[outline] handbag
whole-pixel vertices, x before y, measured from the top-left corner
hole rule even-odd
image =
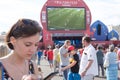
[[[109,67],[109,60],[107,59],[106,58],[103,65],[106,69],[106,67]]]

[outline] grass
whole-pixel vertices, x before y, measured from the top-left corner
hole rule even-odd
[[[48,18],[47,16],[48,22],[48,27],[50,30],[54,29],[52,30],[56,29],[54,30],[59,29],[69,29],[73,30],[80,29],[78,30],[83,29],[85,29],[85,12],[84,8],[48,8]]]

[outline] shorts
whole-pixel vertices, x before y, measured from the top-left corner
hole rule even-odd
[[[48,60],[49,64],[53,64],[53,60]]]
[[[68,80],[81,80],[81,75],[80,77],[79,73],[75,73],[69,72],[68,76]]]

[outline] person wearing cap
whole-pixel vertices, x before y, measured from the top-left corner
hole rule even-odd
[[[88,36],[84,36],[82,39],[82,43],[84,47],[84,50],[82,55],[80,64],[80,68],[79,72],[81,76],[81,80],[94,80],[94,76],[98,75],[98,65],[97,60],[96,51],[92,44],[91,43],[91,38]]]
[[[106,68],[106,76],[107,80],[119,80],[117,79],[118,77],[118,72],[117,59],[117,55],[114,51],[114,45],[109,45],[109,50],[106,54],[105,59],[105,61],[108,61],[108,66]],[[105,62],[104,63],[105,65]]]
[[[79,57],[77,53],[76,55],[76,51],[74,47],[75,46],[69,46],[68,49],[68,51],[71,57],[70,60],[70,64],[67,66],[62,68],[61,71],[63,71],[70,68],[70,71],[68,75],[68,80],[81,80],[81,78],[79,74]]]

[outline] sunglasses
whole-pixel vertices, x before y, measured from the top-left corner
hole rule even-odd
[[[36,21],[29,19],[19,19],[17,23],[15,24],[18,24],[14,26],[12,30],[12,32],[13,30],[12,35],[15,35],[16,37],[16,33],[17,33],[21,30],[23,30],[23,27],[26,26],[34,26],[32,27],[36,26],[40,26],[39,25]],[[40,34],[42,35],[42,30]],[[25,29],[25,28],[24,27],[24,29]],[[19,35],[18,34],[18,36],[19,36]],[[41,39],[41,38],[40,37],[40,39]]]
[[[38,25],[39,25],[36,21],[28,19],[22,19],[19,21],[22,21],[22,23],[28,25],[32,25],[32,26],[37,24]]]

